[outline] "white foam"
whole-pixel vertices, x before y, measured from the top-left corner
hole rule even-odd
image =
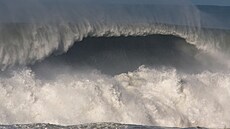
[[[181,127],[190,126],[221,127],[230,127],[230,116],[229,103],[230,95],[230,81],[229,74],[214,73],[206,72],[199,74],[191,75],[179,73],[174,68],[165,68],[159,69],[147,68],[142,65],[139,69],[133,72],[125,73],[111,77],[103,75],[96,71],[90,72],[80,73],[76,71],[68,74],[65,73],[57,75],[56,79],[50,80],[40,80],[36,78],[34,72],[27,68],[19,70],[13,72],[11,77],[0,78],[0,124],[33,123],[47,122],[57,124],[75,124],[97,122],[116,122],[138,124],[158,125],[165,126],[177,126]]]

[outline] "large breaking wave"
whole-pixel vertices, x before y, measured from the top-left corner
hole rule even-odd
[[[2,0],[0,4],[0,67],[2,71],[0,75],[0,124],[34,123],[75,124],[98,122],[118,122],[122,123],[185,127],[192,126],[221,127],[230,127],[230,113],[228,101],[230,97],[229,58],[229,29],[228,18],[224,21],[220,20],[203,8],[195,6],[185,1],[155,1],[145,0],[141,2],[137,1],[119,1],[101,0],[97,1],[89,0],[85,1],[75,0],[38,0],[10,1]]]
[[[24,64],[33,63],[34,61],[43,59],[54,52],[66,52],[76,41],[80,41],[86,37],[117,36],[142,36],[156,34],[162,34],[167,35],[171,34],[185,38],[190,43],[195,44],[198,48],[202,48],[208,51],[215,51],[215,50],[221,41],[219,39],[224,40],[222,37],[228,34],[219,34],[219,32],[214,33],[215,37],[207,31],[204,35],[204,32],[200,30],[201,26],[208,27],[212,25],[212,27],[219,27],[202,21],[200,17],[201,13],[193,6],[184,2],[180,1],[175,5],[154,4],[154,2],[148,1],[142,3],[138,2],[133,4],[129,4],[125,2],[121,2],[101,1],[97,2],[93,1],[85,1],[87,2],[69,0],[64,2],[60,0],[51,1],[39,0],[31,1],[27,0],[22,3],[18,1],[2,1],[0,27],[1,51],[0,63],[2,69],[15,64]],[[215,19],[208,18],[215,23]],[[5,16],[5,12],[10,15]],[[181,5],[176,5],[180,2]],[[201,17],[204,19],[207,17]]]

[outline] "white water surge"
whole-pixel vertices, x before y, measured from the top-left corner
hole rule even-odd
[[[160,69],[147,68],[142,65],[139,69],[133,72],[125,73],[112,77],[101,74],[97,72],[83,73],[67,72],[59,75],[55,80],[47,81],[36,79],[33,72],[29,69],[25,69],[13,72],[11,77],[0,80],[1,87],[0,88],[1,95],[0,96],[0,122],[5,124],[18,123],[31,123],[48,122],[56,124],[74,124],[98,122],[116,122],[138,124],[184,127],[191,126],[220,127],[229,127],[230,119],[229,99],[230,97],[230,81],[229,74],[213,73],[207,72],[191,75],[178,73],[175,69],[168,68]]]

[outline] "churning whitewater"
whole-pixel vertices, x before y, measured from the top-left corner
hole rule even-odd
[[[184,0],[171,1],[167,0],[144,0],[140,2],[135,0],[118,1],[106,0],[32,0],[10,0],[1,0],[0,5],[0,92],[0,124],[9,124],[49,123],[61,125],[74,125],[87,123],[108,122],[159,126],[182,127],[200,126],[213,128],[230,127],[230,102],[230,48],[229,44],[230,26],[229,7],[210,6],[202,5],[198,6]],[[223,15],[210,11],[211,9],[219,10]]]
[[[220,127],[229,126],[229,117],[230,113],[229,108],[229,85],[230,83],[229,74],[222,74],[206,72],[194,75],[180,74],[174,69],[152,69],[141,66],[136,71],[117,75],[113,77],[106,76],[96,72],[86,73],[60,74],[55,80],[49,81],[43,81],[36,78],[33,72],[29,69],[23,69],[19,71],[14,71],[13,76],[5,79],[1,79],[1,123],[5,124],[20,123],[29,123],[48,122],[56,124],[74,124],[98,122],[116,122],[151,125],[172,126],[184,127],[185,126],[193,126]]]

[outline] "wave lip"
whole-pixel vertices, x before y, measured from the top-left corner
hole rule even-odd
[[[16,64],[25,64],[32,63],[38,60],[41,60],[48,56],[54,52],[62,53],[67,51],[69,47],[70,47],[77,41],[81,41],[85,37],[96,37],[127,36],[141,36],[155,34],[162,34],[169,35],[167,34],[177,35],[188,39],[188,35],[193,40],[193,34],[189,30],[177,28],[173,26],[149,24],[145,25],[138,24],[128,25],[130,26],[122,25],[100,25],[94,24],[73,25],[71,24],[54,26],[52,25],[43,25],[39,26],[35,25],[4,25],[0,30],[1,35],[0,48],[0,65],[2,69],[8,66]]]
[[[61,54],[67,52],[71,46],[72,47],[74,43],[77,43],[85,38],[90,37],[103,37],[136,36],[145,36],[157,34],[166,35],[173,35],[184,38],[187,42],[194,45],[199,49],[208,53],[215,57],[218,61],[222,63],[228,67],[230,67],[230,62],[228,62],[228,54],[230,53],[229,44],[229,37],[230,31],[226,30],[214,29],[203,29],[195,27],[183,26],[167,24],[153,23],[152,22],[140,23],[133,21],[129,25],[122,23],[102,23],[98,22],[94,23],[90,22],[71,24],[73,23],[63,24],[34,24],[4,24],[0,25],[0,67],[3,71],[8,67],[16,65],[27,65],[44,59],[52,54]]]

